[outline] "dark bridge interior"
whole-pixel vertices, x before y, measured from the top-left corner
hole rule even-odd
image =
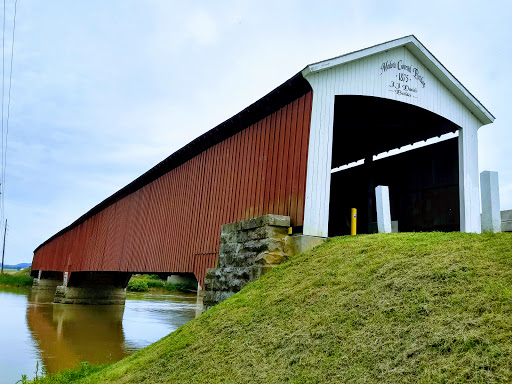
[[[446,119],[433,113],[412,105],[391,100],[362,96],[336,96],[334,123],[332,169],[337,167],[364,159],[363,165],[332,173],[331,178],[329,236],[346,235],[350,233],[350,208],[358,208],[358,233],[376,233],[375,187],[379,185],[389,185],[390,198],[391,220],[398,220],[398,231],[429,231],[433,230],[450,231],[460,230],[458,170],[458,139],[454,138],[442,142],[374,161],[372,156],[447,133],[458,131],[459,127]]]

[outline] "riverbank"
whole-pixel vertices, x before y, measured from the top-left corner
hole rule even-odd
[[[188,284],[176,284],[167,282],[163,280],[157,275],[133,275],[130,280],[127,286],[127,291],[136,292],[145,292],[158,294],[168,292],[178,292],[189,293],[197,291],[197,286],[193,286]]]
[[[411,382],[512,382],[512,234],[403,233],[334,238],[320,246],[290,259],[224,302],[155,343],[120,361],[78,380],[66,382],[93,383],[327,383],[354,382],[382,383]],[[60,375],[45,378],[39,383],[63,383]]]
[[[4,273],[0,273],[0,285],[3,286],[16,286],[14,287],[31,286],[33,283],[33,279],[30,275],[30,269],[28,268],[23,270],[15,272]]]
[[[169,283],[161,279],[156,275],[133,275],[130,280],[127,287],[127,290],[133,292],[145,292],[159,294],[169,292],[179,292],[188,293],[196,291],[197,287],[185,284],[177,284]],[[0,273],[0,285],[5,286],[31,286],[34,280],[30,275],[30,268],[27,268],[20,271],[11,271]]]

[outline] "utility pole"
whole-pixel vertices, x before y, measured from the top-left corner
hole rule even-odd
[[[2,260],[1,271],[0,273],[3,273],[4,265],[5,246],[6,234],[7,223],[7,219],[6,219],[4,231],[3,245]]]

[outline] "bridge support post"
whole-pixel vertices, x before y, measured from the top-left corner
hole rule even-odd
[[[39,270],[36,278],[34,278],[32,289],[37,290],[55,291],[56,287],[62,284],[63,276],[63,272],[53,271],[43,271]]]
[[[193,274],[173,274],[167,277],[167,282],[173,284],[178,284],[190,286],[195,288],[198,284],[198,283]]]
[[[124,304],[126,297],[126,287],[131,276],[131,273],[121,272],[71,272],[67,285],[59,285],[56,289],[54,302],[64,304],[91,304],[95,305],[112,304]]]

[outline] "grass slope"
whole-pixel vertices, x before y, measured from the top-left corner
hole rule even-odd
[[[80,381],[87,383],[262,383],[421,382],[512,382],[512,234],[480,235],[453,233],[419,233],[415,234],[367,235],[331,239],[321,246],[292,258],[230,298],[156,343]]]

